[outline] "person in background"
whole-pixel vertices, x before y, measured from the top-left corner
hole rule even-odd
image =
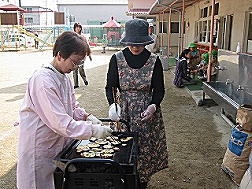
[[[200,53],[198,49],[197,48],[197,44],[193,43],[189,44],[189,47],[188,47],[190,51],[190,57],[188,65],[188,67],[193,76],[194,78],[195,76],[195,72],[193,71],[197,70],[197,65],[200,63],[201,59]]]
[[[203,58],[198,66],[197,73],[198,71],[198,78],[202,80],[206,80],[207,78],[207,72],[209,60],[209,53],[208,52],[204,53],[203,53],[201,57]],[[211,80],[214,81],[216,80],[218,72],[218,68],[217,70],[219,64],[218,63],[218,52],[217,50],[213,50],[212,52],[211,71]]]
[[[176,63],[175,77],[173,83],[176,87],[180,87],[178,88],[184,87],[185,84],[195,84],[195,82],[192,78],[188,76],[188,67],[187,65],[191,55],[190,52],[192,52],[188,49],[185,49],[180,55],[179,59]]]
[[[197,67],[198,67],[197,69],[198,75],[198,79],[205,80],[207,77],[207,68],[209,59],[209,55],[208,53],[204,53],[200,56],[203,57],[200,59],[202,59],[200,63]]]
[[[164,86],[164,80],[162,64],[158,56],[148,51],[145,46],[153,43],[155,41],[148,35],[148,22],[141,19],[133,19],[125,23],[125,36],[119,41],[126,46],[126,48],[114,54],[110,60],[109,67],[107,74],[106,95],[109,105],[109,116],[112,120],[117,121],[121,119],[129,123],[132,132],[137,132],[139,136],[138,145],[139,143],[138,170],[140,177],[141,189],[146,188],[148,182],[153,174],[163,169],[168,167],[168,158],[165,131],[160,104],[163,99],[165,91]],[[119,96],[119,101],[117,102],[114,97],[116,96],[114,91],[116,90]]]
[[[53,61],[47,66],[42,68],[34,73],[28,82],[25,97],[19,113],[20,118],[19,131],[18,153],[17,174],[17,189],[54,189],[53,173],[56,167],[53,162],[54,157],[63,150],[65,146],[69,144],[74,139],[88,139],[92,136],[99,138],[104,138],[110,135],[112,131],[109,126],[101,126],[101,121],[91,114],[86,112],[83,108],[81,108],[75,98],[73,86],[67,74],[79,67],[89,50],[89,48],[86,42],[81,36],[74,32],[66,31],[58,37],[53,48]]]
[[[216,81],[219,69],[218,71],[218,67],[219,65],[218,58],[218,50],[213,49],[212,52],[212,65],[211,63],[212,68],[211,75],[211,79],[212,81]]]
[[[36,39],[34,39],[35,47],[35,49],[38,49],[39,45],[39,41]],[[37,32],[34,34],[37,38],[38,36],[38,34]]]
[[[73,72],[74,82],[74,89],[79,87],[78,77],[78,73],[80,73],[80,75],[82,78],[85,85],[88,85],[88,83],[84,69],[84,61],[86,60],[83,60],[83,64],[79,66],[80,67]],[[74,31],[83,37],[86,42],[87,42],[86,38],[85,38],[83,34],[82,36],[82,27],[80,23],[75,23],[74,26]],[[92,58],[90,53],[89,56],[90,61],[92,61]]]
[[[147,45],[145,47],[147,50],[153,53],[156,53],[158,50],[158,40],[157,35],[156,35],[153,33],[154,29],[154,27],[152,23],[150,23],[149,26],[148,30],[149,34],[149,36],[153,39],[154,43]]]

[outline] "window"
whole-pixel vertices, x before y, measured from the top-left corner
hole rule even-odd
[[[31,17],[26,17],[25,20],[26,23],[31,24],[33,23],[33,18]]]
[[[197,38],[199,41],[200,42],[206,42],[204,43],[210,42],[210,32],[211,24],[211,20],[204,20],[206,21],[202,21],[196,22],[196,28],[197,30],[195,34],[196,34]],[[215,43],[217,43],[218,32],[219,26],[219,20],[217,19],[214,20],[214,24],[213,41]]]
[[[199,42],[208,43],[210,42],[210,36],[211,22],[211,18],[212,6],[211,6],[201,9],[200,14],[200,18],[198,22],[196,22],[196,27],[197,31],[195,33],[195,38],[198,39]],[[219,16],[217,16],[219,11],[219,3],[217,3],[215,4],[215,8],[214,15],[215,13],[214,24],[213,41],[215,44],[215,45],[217,44],[219,27]]]
[[[249,17],[248,31],[247,44],[247,53],[252,53],[252,12],[251,14],[250,12]]]
[[[168,23],[166,22],[159,22],[159,33],[167,33],[168,25]]]
[[[171,33],[179,33],[179,22],[171,22]]]
[[[217,44],[217,40],[219,28],[219,19],[215,19],[214,22],[213,38],[213,43],[216,44]]]
[[[219,3],[216,3],[215,6],[214,15],[218,15],[219,11]],[[211,16],[212,8],[212,6],[210,6],[209,9],[209,16]]]
[[[210,20],[206,23],[208,24],[207,29],[207,42],[210,42],[210,34],[211,24],[211,20]]]
[[[204,18],[208,16],[208,7],[204,7],[206,8],[201,9],[200,14],[200,18]]]
[[[203,18],[207,17],[208,15],[208,7],[205,7],[203,10]]]
[[[75,22],[75,16],[74,15],[70,15],[69,18],[70,22]]]
[[[214,15],[218,15],[219,11],[219,3],[217,3],[216,2],[215,7]]]
[[[32,8],[26,8],[27,11],[32,11]]]
[[[232,33],[233,19],[233,15],[228,15],[220,17],[219,28],[219,35],[218,46],[219,48],[227,50],[231,50],[231,39]]]
[[[202,21],[201,24],[201,29],[200,27],[201,32],[200,30],[201,36],[200,34],[201,38],[200,36],[200,41],[206,42],[207,34],[209,31],[207,27],[208,25],[207,26],[207,21]]]

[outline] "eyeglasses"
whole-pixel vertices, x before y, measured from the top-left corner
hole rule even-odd
[[[81,60],[77,62],[74,62],[69,56],[69,58],[71,62],[74,66],[74,67],[78,67],[84,64],[84,62],[85,61]]]

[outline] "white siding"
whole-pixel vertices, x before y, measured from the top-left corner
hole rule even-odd
[[[58,10],[61,11],[65,11],[69,12],[70,15],[74,15],[76,19],[76,22],[80,22],[82,24],[87,24],[87,21],[95,21],[99,20],[101,22],[106,22],[111,18],[109,17],[113,16],[115,20],[120,21],[124,20],[125,21],[131,19],[131,17],[130,16],[126,16],[125,12],[128,10],[127,5],[58,5]]]

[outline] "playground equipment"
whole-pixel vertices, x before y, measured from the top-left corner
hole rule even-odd
[[[48,46],[48,47],[52,47],[53,45],[47,42],[47,41],[49,37],[48,36],[47,40],[43,40],[38,37],[33,33],[29,32],[21,26],[19,24],[18,26],[14,26],[14,28],[15,28],[21,32],[22,33],[33,38],[33,39],[38,41],[42,43],[43,46],[44,44]]]
[[[121,37],[121,25],[117,22],[115,21],[113,17],[111,17],[111,19],[103,25],[106,34],[103,36],[106,36],[108,43],[107,41],[107,46],[118,46],[120,45],[119,41]]]
[[[35,41],[38,41],[39,43],[38,49],[48,48],[52,48],[57,38],[62,32],[67,31],[73,31],[73,26],[65,25],[46,26],[36,25],[32,26],[10,25],[0,25],[0,51],[3,50],[18,50],[30,48],[35,47]],[[83,25],[84,31],[83,31],[85,36],[89,41],[90,46],[95,46],[100,45],[105,47],[110,46],[120,46],[119,42],[122,32],[123,34],[124,28],[120,26],[115,20],[111,20],[111,22],[106,23],[117,23],[116,25],[110,25],[108,28],[105,24],[103,25]],[[38,33],[38,36],[34,35]]]
[[[21,48],[25,48],[34,47],[35,45],[35,41],[39,42],[39,47],[38,47],[40,50],[46,47],[48,47],[52,48],[55,41],[59,35],[63,32],[72,29],[68,26],[61,25],[59,26],[32,26],[10,25],[6,25],[4,26],[0,26],[0,50],[9,50],[14,48],[16,50],[21,50]],[[38,33],[38,36],[34,35]]]

